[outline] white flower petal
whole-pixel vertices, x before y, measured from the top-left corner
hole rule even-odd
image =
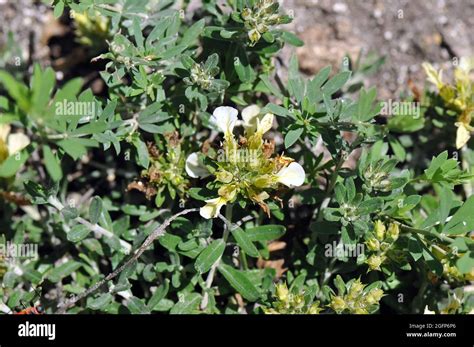
[[[471,136],[470,130],[467,128],[466,124],[460,122],[457,122],[454,124],[458,127],[456,135],[456,147],[457,149],[461,149],[469,140]]]
[[[242,111],[242,118],[244,122],[244,126],[247,127],[254,127],[256,124],[256,118],[260,112],[260,107],[256,105],[251,105],[247,107],[245,107]]]
[[[10,125],[6,124],[0,124],[0,140],[1,140],[6,143],[7,142],[7,138],[9,134],[11,129]]]
[[[235,108],[224,106],[222,106],[215,109],[211,118],[210,119],[211,123],[215,124],[225,135],[232,134],[234,128],[237,121],[238,112]]]
[[[304,182],[305,178],[305,172],[302,166],[298,163],[292,162],[288,166],[281,169],[277,174],[277,181],[289,187],[301,186]]]
[[[257,132],[258,132],[263,135],[265,133],[271,129],[273,125],[274,115],[270,113],[268,113],[260,120],[261,119],[257,119]]]
[[[199,177],[204,178],[209,176],[210,174],[206,167],[202,166],[200,162],[199,161],[198,153],[194,152],[187,157],[185,165],[185,169],[188,175],[193,178],[197,178]]]
[[[30,144],[30,140],[29,139],[25,134],[21,133],[18,133],[14,134],[10,134],[10,136],[8,136],[8,147],[9,155],[13,155],[20,151],[26,147]]]
[[[200,208],[200,215],[204,218],[206,219],[215,218],[219,215],[220,211],[220,210],[227,202],[224,198],[220,197],[216,198],[212,199],[206,200],[206,205]]]

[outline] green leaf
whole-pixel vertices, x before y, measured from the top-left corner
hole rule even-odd
[[[25,150],[22,150],[24,151],[19,152],[14,155],[8,157],[4,162],[0,164],[0,177],[4,177],[5,178],[14,176],[21,167],[22,167],[29,157],[29,153]]]
[[[285,234],[286,230],[285,226],[279,225],[264,225],[246,229],[246,234],[251,241],[268,241],[277,239],[281,237]]]
[[[150,313],[150,311],[146,305],[144,304],[143,300],[136,297],[131,297],[127,302],[127,307],[133,315],[134,314],[145,314]]]
[[[54,269],[49,273],[48,278],[51,282],[56,283],[58,282],[65,277],[69,276],[70,275],[77,270],[82,266],[82,264],[76,261],[67,261],[67,262]]]
[[[471,272],[474,267],[474,252],[470,251],[468,251],[461,257],[457,260],[456,265],[456,266],[462,274],[466,274],[470,272]]]
[[[294,118],[293,114],[288,110],[284,107],[271,103],[269,103],[262,109],[261,113],[263,114],[269,112],[274,114],[278,116],[286,118],[287,117]]]
[[[70,139],[61,140],[56,144],[60,147],[70,156],[75,160],[77,160],[87,153],[87,148],[83,145],[79,139],[70,138]]]
[[[451,219],[445,226],[443,229],[443,233],[452,234],[466,234],[474,229],[474,196],[470,196],[466,201],[456,212]]]
[[[414,260],[415,262],[423,256],[423,248],[420,243],[416,238],[412,237],[410,237],[408,241],[408,250]]]
[[[89,209],[89,214],[90,220],[92,224],[97,224],[99,221],[102,211],[102,200],[100,197],[96,196],[92,199]]]
[[[108,293],[104,293],[106,294],[102,294],[97,297],[92,299],[92,298],[87,300],[87,307],[93,310],[100,310],[104,308],[111,302],[113,298],[112,294]]]
[[[205,18],[201,19],[195,23],[185,31],[181,40],[181,44],[183,44],[187,46],[192,44],[201,34],[204,28],[205,24]]]
[[[344,71],[337,74],[326,83],[325,84],[322,88],[323,93],[327,95],[327,96],[331,96],[333,94],[343,86],[349,79],[351,75],[351,71]]]
[[[286,31],[282,31],[281,33],[281,37],[285,42],[297,47],[300,47],[304,45],[304,42],[294,34],[290,32]]]
[[[73,227],[67,234],[67,239],[70,241],[75,243],[81,241],[87,237],[91,231],[89,228],[84,225],[80,224],[78,224]]]
[[[238,244],[245,253],[252,257],[258,258],[260,254],[255,246],[252,242],[252,241],[244,231],[240,227],[232,230],[232,233],[234,237]]]
[[[134,35],[137,46],[139,49],[143,49],[144,47],[144,39],[140,25],[139,19],[136,16],[133,21],[133,35]]]
[[[434,175],[442,165],[442,164],[446,162],[448,158],[448,151],[441,152],[438,156],[433,158],[428,169],[425,170],[425,174],[428,179],[432,179]]]
[[[298,128],[290,130],[289,130],[285,136],[284,143],[285,141],[285,148],[289,148],[290,147],[300,138],[304,131],[304,128],[300,127],[302,128]]]
[[[54,7],[54,9],[53,14],[55,18],[59,18],[62,14],[64,10],[64,6],[65,6],[64,2],[60,0]]]
[[[63,175],[59,159],[57,157],[52,151],[50,147],[48,145],[44,145],[43,148],[43,152],[45,164],[47,170],[49,174],[54,181],[59,181],[62,177]]]
[[[212,242],[200,253],[195,262],[194,266],[197,271],[201,274],[208,272],[214,263],[219,260],[223,253],[225,249],[225,243],[221,238]]]
[[[244,272],[235,269],[230,266],[224,264],[220,264],[218,268],[219,271],[234,289],[242,295],[246,299],[252,302],[258,300],[260,297],[260,293],[256,287],[252,283]]]
[[[208,189],[204,188],[194,187],[188,190],[188,195],[194,199],[201,201],[204,201],[209,199],[213,197],[213,192]]]
[[[147,146],[146,145],[140,138],[133,138],[133,143],[137,151],[138,164],[145,168],[148,168],[150,160]]]
[[[150,299],[147,305],[149,310],[152,311],[159,304],[161,300],[165,298],[169,290],[169,286],[170,280],[166,279],[163,284],[158,287],[155,291],[153,295]]]
[[[197,293],[189,293],[182,296],[178,295],[180,298],[170,311],[170,314],[188,314],[195,313],[201,300],[201,295]]]

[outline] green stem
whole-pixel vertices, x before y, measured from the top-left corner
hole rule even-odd
[[[247,257],[244,251],[242,251],[240,252],[243,268],[244,270],[248,270],[249,269],[248,264]]]
[[[232,204],[227,204],[226,206],[225,213],[225,217],[230,224],[229,226],[228,223],[224,223],[224,227],[223,240],[226,243],[230,232],[230,229],[232,221]]]
[[[342,150],[339,154],[339,156],[338,161],[333,171],[329,180],[325,194],[320,206],[318,208],[315,218],[316,221],[319,221],[320,216],[322,208],[322,205],[327,198],[329,198],[329,197],[333,190],[337,182],[337,179],[339,174],[339,170],[340,170],[345,161],[344,154],[343,156]]]
[[[201,310],[206,311],[209,300],[209,291],[212,285],[214,278],[216,270],[220,262],[221,258],[219,258],[212,266],[209,272],[205,282],[205,288],[200,306]],[[224,228],[223,236],[222,238],[225,244],[226,244],[230,232],[232,216],[232,204],[227,204],[225,209]],[[223,217],[220,214],[219,217]]]
[[[406,232],[419,234],[436,238],[443,242],[448,243],[453,243],[454,241],[453,239],[449,237],[435,231],[431,230],[427,230],[415,228],[404,224],[392,219],[391,219],[393,223],[398,224],[401,230]]]

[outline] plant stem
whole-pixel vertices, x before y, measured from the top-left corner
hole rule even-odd
[[[336,184],[338,175],[339,175],[339,171],[341,168],[345,161],[345,157],[341,151],[339,155],[338,161],[334,169],[328,182],[326,191],[323,199],[316,213],[315,220],[318,221],[326,199],[328,199]]]
[[[81,217],[76,217],[75,220],[79,223],[85,226],[92,231],[102,236],[110,238],[114,236],[112,232],[104,228],[97,224],[93,224]],[[64,205],[55,197],[52,196],[48,198],[48,202],[60,212],[64,209]],[[120,243],[127,255],[130,253],[132,247],[129,243],[125,241],[120,239]]]
[[[221,256],[212,266],[210,270],[206,279],[204,292],[202,300],[200,306],[201,310],[206,310],[209,300],[209,291],[212,285],[214,278],[216,270],[220,262]],[[231,224],[232,217],[232,204],[227,204],[225,211],[225,217],[219,214],[219,218],[224,221],[224,230],[222,239],[226,245],[232,223]]]
[[[454,241],[453,239],[447,236],[432,230],[427,230],[415,228],[404,224],[392,219],[391,219],[393,223],[398,224],[402,231],[419,234],[436,238],[443,242],[448,243],[453,243]]]
[[[72,298],[66,300],[58,306],[59,308],[57,312],[58,314],[65,313],[67,309],[75,305],[78,301],[94,292],[104,284],[114,278],[134,263],[154,241],[155,239],[164,235],[167,227],[176,219],[179,217],[200,210],[197,208],[193,208],[184,210],[172,216],[166,220],[149,235],[142,244],[128,260],[109,274],[104,278],[96,283],[84,292],[83,292]]]

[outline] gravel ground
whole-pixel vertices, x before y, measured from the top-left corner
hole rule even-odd
[[[290,26],[306,44],[297,50],[302,70],[310,75],[329,64],[337,67],[346,53],[355,59],[359,52],[373,52],[386,57],[386,62],[378,72],[370,78],[370,84],[378,86],[380,98],[398,97],[399,93],[407,89],[407,82],[411,78],[414,83],[421,87],[425,78],[421,66],[421,62],[428,61],[440,67],[450,68],[454,57],[473,56],[474,38],[474,0],[431,0],[421,1],[389,0],[352,1],[308,0],[284,0],[284,7],[294,12],[295,20]]]

